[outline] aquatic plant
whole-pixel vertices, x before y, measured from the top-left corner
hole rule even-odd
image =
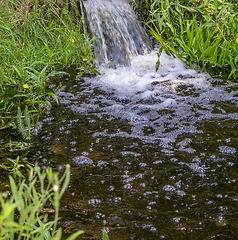
[[[22,116],[22,115],[20,107],[18,107],[17,120],[17,124],[19,132],[22,134],[23,138],[27,140],[27,139],[31,139],[31,123],[29,111],[27,105],[25,107],[24,116],[24,120],[25,120],[23,123]],[[25,121],[25,125],[24,123]]]
[[[102,240],[109,240],[109,238],[107,233],[104,229],[103,233]]]
[[[28,179],[22,180],[18,185],[10,175],[9,179],[11,188],[11,196],[7,197],[6,193],[1,193],[0,196],[1,209],[0,218],[0,238],[8,240],[16,239],[34,239],[38,240],[43,239],[49,240],[50,239],[57,240],[61,239],[62,229],[57,229],[60,201],[70,182],[70,167],[68,164],[63,175],[60,179],[58,174],[53,172],[51,168],[41,172],[40,168],[36,165],[33,169],[31,166],[28,175]],[[79,235],[83,234],[83,231],[78,231],[66,239],[71,240],[76,239]],[[54,214],[53,220],[48,220],[48,214]],[[52,208],[45,208],[46,204],[51,204]],[[18,217],[16,219],[16,213]]]
[[[1,167],[7,171],[15,178],[18,176],[18,177],[25,178],[23,174],[21,173],[20,168],[24,167],[25,165],[21,163],[20,162],[20,158],[19,156],[15,159],[7,158],[7,159],[3,161],[3,162],[0,166]]]

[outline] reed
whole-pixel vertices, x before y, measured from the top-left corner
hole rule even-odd
[[[42,171],[37,165],[34,168],[30,167],[28,174],[28,179],[21,180],[17,185],[15,181],[10,175],[9,179],[11,190],[11,196],[7,197],[6,193],[0,193],[1,212],[0,213],[0,238],[8,240],[17,239],[21,239],[26,240],[30,239],[43,240],[48,240],[52,239],[56,240],[60,240],[62,236],[62,228],[57,229],[57,223],[59,219],[59,213],[60,201],[70,182],[70,166],[66,164],[66,170],[61,178],[57,173],[54,173],[50,167],[46,171]],[[83,231],[77,231],[66,239],[69,240],[74,240],[80,235],[84,233]],[[54,216],[53,220],[48,220],[48,214],[52,214]],[[52,208],[47,208],[45,207],[50,204]]]

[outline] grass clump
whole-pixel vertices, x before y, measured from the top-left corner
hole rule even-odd
[[[6,193],[0,193],[0,202],[1,206],[0,217],[0,239],[11,240],[16,239],[31,240],[29,239],[42,240],[58,240],[62,239],[62,229],[57,227],[57,223],[59,219],[60,201],[70,182],[70,166],[66,164],[66,170],[61,178],[49,168],[45,171],[41,171],[39,167],[35,166],[34,168],[30,167],[28,174],[28,179],[21,180],[17,185],[15,181],[10,175],[9,179],[11,190],[11,195],[9,198]],[[66,239],[71,240],[77,239],[78,236],[84,233],[83,231],[77,231]],[[53,220],[49,220],[48,214],[52,214],[54,216]],[[50,209],[46,207],[50,205]]]
[[[139,1],[134,1],[140,6],[145,5],[147,9],[149,4],[150,10],[149,17],[144,13],[144,20],[147,24],[151,33],[159,42],[164,50],[170,55],[176,56],[182,60],[187,62],[191,67],[198,66],[204,69],[213,66],[224,68],[225,67],[229,67],[230,71],[229,77],[233,76],[234,79],[237,79],[238,62],[238,31],[237,27],[238,23],[238,7],[237,0],[233,0],[229,1],[225,0],[143,0]],[[158,55],[159,57],[162,51],[160,51]]]
[[[55,71],[56,68],[72,65],[81,69],[81,73],[87,71],[98,73],[93,67],[94,57],[91,48],[91,43],[95,38],[91,40],[84,33],[81,18],[81,13],[78,0],[0,0],[0,72],[1,76],[0,85],[0,109],[1,127],[4,128],[4,124],[8,124],[17,114],[17,110],[19,107],[23,110],[27,104],[31,118],[36,116],[36,120],[32,120],[35,124],[45,108],[41,107],[46,104],[51,106],[51,99],[59,103],[54,92],[48,92],[46,83],[49,77],[63,73]]]

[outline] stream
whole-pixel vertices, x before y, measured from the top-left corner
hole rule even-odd
[[[155,72],[156,53],[135,57],[130,66],[111,69],[100,67],[101,76],[90,76],[77,78],[77,71],[73,69],[66,69],[71,72],[70,77],[55,78],[49,87],[54,88],[62,81],[65,85],[57,93],[60,105],[47,112],[47,117],[40,123],[36,138],[38,143],[28,156],[28,161],[33,158],[44,167],[50,166],[57,170],[69,163],[72,168],[71,184],[61,204],[61,216],[60,225],[65,229],[65,233],[83,229],[87,232],[81,239],[99,239],[103,228],[108,231],[110,239],[135,239],[139,240],[160,239],[235,239],[237,235],[237,186],[237,152],[238,134],[237,130],[238,106],[237,84],[212,78],[208,74],[189,69],[177,59],[170,57],[163,53],[161,57],[161,65],[159,71]]]
[[[56,171],[61,171],[67,163],[71,165],[71,182],[61,202],[59,224],[63,229],[65,239],[69,234],[79,230],[86,231],[80,239],[101,239],[103,228],[107,231],[111,240],[204,239],[238,239],[238,166],[237,162],[238,130],[238,85],[229,81],[213,78],[207,73],[191,69],[179,60],[162,53],[160,60],[161,64],[157,73],[155,67],[158,51],[146,46],[147,39],[141,39],[137,44],[130,40],[135,48],[121,44],[114,53],[109,42],[116,42],[118,36],[114,35],[103,48],[95,46],[95,53],[103,57],[98,58],[100,76],[89,74],[79,77],[77,68],[71,67],[61,69],[70,74],[55,77],[50,80],[49,89],[53,92],[61,82],[63,87],[56,92],[60,103],[47,110],[44,119],[40,121],[33,137],[34,144],[25,158],[28,162],[37,163],[43,168],[51,167]],[[114,13],[113,1],[105,0],[108,4],[102,4],[97,16],[94,9],[88,15],[95,19],[95,23],[101,22],[96,17],[105,14],[107,20],[114,14],[118,21],[126,15],[129,22],[131,18],[130,13]],[[99,36],[103,39],[107,35],[111,35],[117,24],[111,28],[105,19],[99,29],[103,25],[110,29],[109,33]],[[86,11],[92,7],[93,2],[89,0],[85,2]],[[120,57],[126,50],[125,58]],[[129,1],[121,1],[122,5]],[[109,7],[108,13],[104,8]],[[119,28],[125,24],[118,24]]]

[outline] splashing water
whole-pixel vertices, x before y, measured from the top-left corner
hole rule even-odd
[[[146,54],[150,52],[150,46],[148,37],[145,31],[141,26],[137,19],[135,14],[132,9],[127,0],[114,1],[112,0],[88,0],[83,3],[86,11],[86,18],[89,26],[89,30],[92,36],[96,36],[102,39],[103,43],[102,47],[100,41],[95,41],[94,47],[95,57],[98,64],[106,63],[107,66],[125,65],[129,65],[131,60],[134,56]]]
[[[229,93],[225,91],[225,86],[212,87],[212,79],[208,74],[189,69],[186,65],[179,60],[163,53],[160,60],[161,64],[159,71],[155,72],[155,64],[157,60],[157,54],[154,51],[150,54],[135,57],[131,62],[131,66],[125,67],[119,67],[115,69],[101,67],[100,70],[103,74],[94,78],[84,78],[85,83],[81,85],[82,88],[75,94],[64,93],[63,89],[58,94],[61,103],[65,103],[75,112],[82,114],[93,114],[101,119],[104,115],[109,119],[121,119],[127,122],[131,125],[131,129],[130,133],[119,130],[112,136],[120,136],[138,138],[150,141],[165,139],[165,141],[174,142],[177,137],[185,133],[191,133],[196,134],[202,132],[195,125],[198,121],[218,118],[222,119],[227,117],[226,111],[218,114],[214,110],[210,102],[218,102],[222,99],[228,101],[235,96],[236,92]],[[107,132],[93,133],[98,136],[102,135],[107,136]],[[236,113],[231,113],[230,117],[234,118],[238,117]],[[81,99],[87,99],[87,101],[81,101]]]

